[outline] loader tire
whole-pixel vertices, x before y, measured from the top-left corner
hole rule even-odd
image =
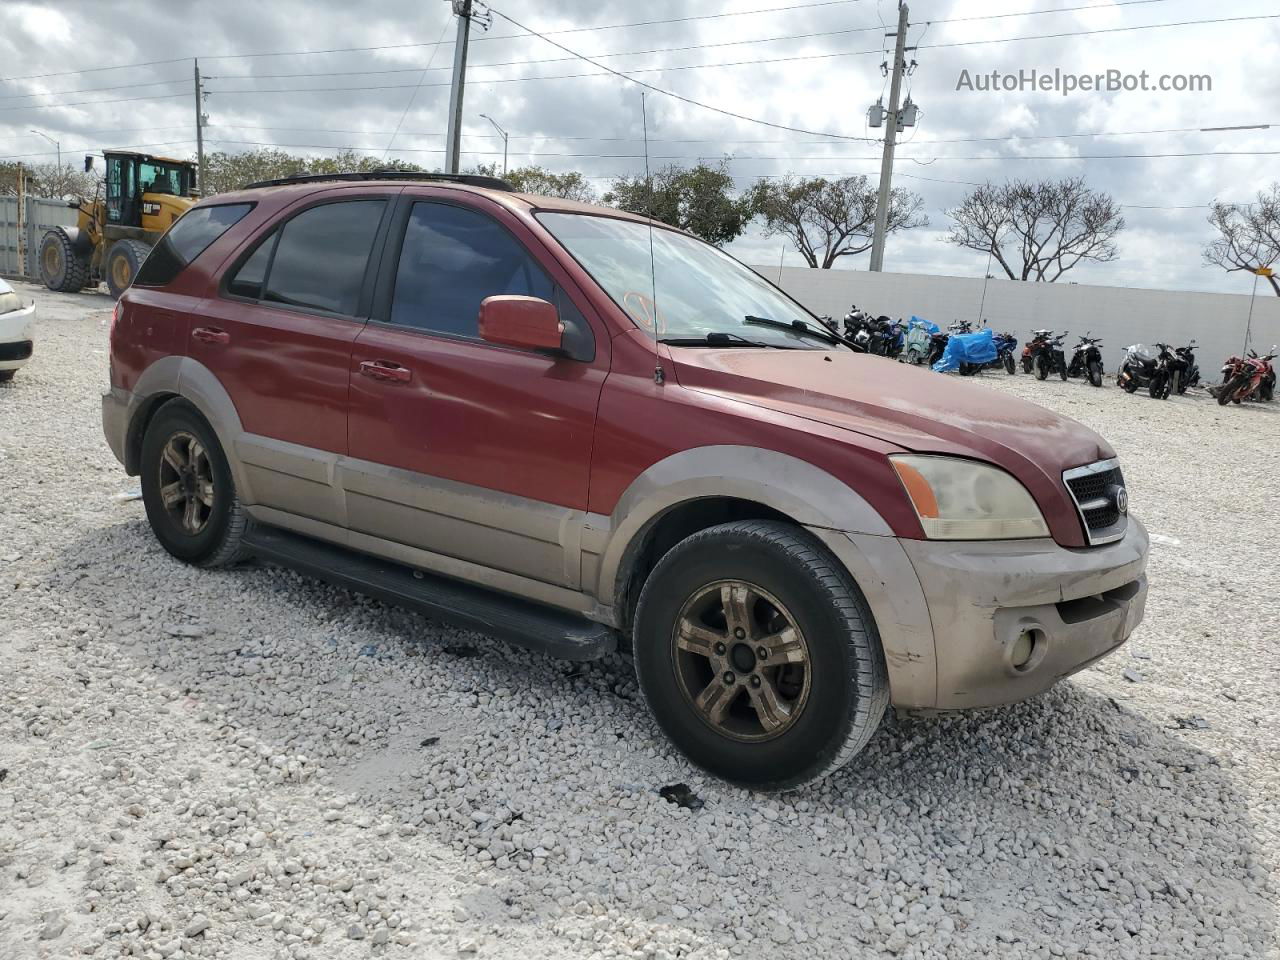
[[[77,254],[69,236],[59,227],[46,232],[41,242],[39,254],[39,267],[41,280],[51,291],[77,293],[88,284],[90,269],[88,261]]]
[[[103,270],[109,290],[113,298],[118,298],[130,285],[151,250],[151,246],[141,241],[132,239],[122,239],[115,242],[108,252]]]

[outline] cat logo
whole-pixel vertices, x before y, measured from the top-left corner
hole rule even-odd
[[[156,202],[144,202],[142,206],[142,212],[144,216],[154,216],[160,214],[162,208],[160,203]]]

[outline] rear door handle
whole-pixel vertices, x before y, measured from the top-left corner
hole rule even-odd
[[[225,345],[230,342],[230,335],[225,331],[217,328],[205,327],[197,327],[192,330],[192,338],[203,343]]]
[[[377,380],[387,382],[409,382],[412,377],[412,371],[391,361],[381,360],[373,360],[371,361],[362,361],[359,366],[361,375]]]

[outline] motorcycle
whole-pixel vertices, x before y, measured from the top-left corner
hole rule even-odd
[[[1031,373],[1034,365],[1034,356],[1037,350],[1053,335],[1051,329],[1033,330],[1033,337],[1026,345],[1022,353],[1021,360],[1024,373]]]
[[[1196,342],[1193,338],[1187,346],[1176,348],[1174,352],[1177,361],[1174,372],[1173,391],[1182,396],[1188,388],[1199,385],[1200,379],[1200,373],[1193,351],[1196,346]]]
[[[1222,369],[1223,381],[1221,385],[1210,389],[1220,406],[1231,402],[1238,403],[1256,394],[1260,400],[1270,401],[1274,397],[1275,374],[1271,361],[1275,358],[1277,348],[1273,346],[1271,353],[1261,358],[1252,349],[1244,358],[1232,356],[1224,364]]]
[[[996,356],[994,360],[984,364],[974,364],[962,363],[959,370],[961,376],[972,376],[984,369],[1005,369],[1008,374],[1012,375],[1016,373],[1016,363],[1013,357],[1018,345],[1016,337],[1009,333],[992,333],[992,343],[996,350]]]
[[[1132,394],[1142,387],[1149,387],[1156,372],[1159,355],[1146,345],[1134,344],[1127,347],[1117,375],[1117,384],[1127,392]]]
[[[1035,351],[1032,358],[1037,379],[1044,381],[1052,371],[1056,370],[1059,374],[1061,379],[1065,381],[1068,376],[1065,355],[1062,345],[1064,340],[1068,334],[1065,332],[1054,337],[1044,340]]]
[[[967,334],[972,332],[972,326],[971,322],[958,320],[950,324],[945,332],[934,333],[931,337],[930,350],[925,362],[931,367],[941,359],[945,351],[951,335],[956,334]]]
[[[1172,388],[1177,360],[1169,345],[1161,342],[1154,345],[1159,348],[1159,353],[1156,358],[1154,369],[1150,377],[1148,385],[1149,396],[1153,399],[1168,399]]]
[[[1090,383],[1097,388],[1102,386],[1104,369],[1100,349],[1101,339],[1091,338],[1087,334],[1079,338],[1079,343],[1075,346],[1071,360],[1068,366],[1068,376],[1073,377],[1087,376]]]

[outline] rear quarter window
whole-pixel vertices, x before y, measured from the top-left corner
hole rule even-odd
[[[239,203],[196,207],[187,212],[168,230],[154,248],[138,272],[133,283],[144,286],[162,286],[168,284],[218,238],[253,209],[253,203]]]

